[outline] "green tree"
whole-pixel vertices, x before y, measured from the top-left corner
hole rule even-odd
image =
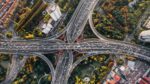
[[[124,62],[123,59],[117,59],[117,64],[119,65],[123,65]]]
[[[8,38],[12,38],[13,37],[13,33],[11,32],[6,32],[6,37]]]

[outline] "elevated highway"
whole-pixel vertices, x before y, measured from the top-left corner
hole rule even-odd
[[[19,55],[13,55],[12,57],[12,61],[7,71],[6,78],[5,76],[6,79],[0,84],[10,84],[14,81],[18,74],[21,68],[22,69],[23,68],[26,62],[26,60],[29,58],[26,56],[25,55],[21,61],[18,56]]]
[[[80,2],[70,22],[67,26],[67,41],[70,42],[74,42],[81,34],[83,30],[85,25],[86,25],[88,18],[91,12],[92,12],[99,0],[81,0],[81,4]]]
[[[121,51],[126,53],[129,54],[135,54],[135,53],[140,56],[146,56],[150,57],[150,49],[148,48],[147,48],[140,46],[135,46],[135,45],[116,42],[108,41],[101,41],[95,40],[97,41],[92,40],[94,41],[90,41],[79,43],[68,43],[54,42],[50,40],[42,41],[33,41],[29,42],[31,41],[17,40],[18,41],[13,40],[15,41],[1,41],[0,44],[0,52],[3,53],[11,53],[9,54],[22,53],[20,54],[25,53],[23,54],[28,53],[41,53],[43,54],[51,52],[49,51],[58,50],[73,50],[84,51],[88,51],[88,52],[92,50],[92,51],[96,50],[100,51],[98,50],[117,50],[121,52]]]
[[[123,54],[127,54],[135,56],[135,57],[149,61],[150,61],[150,49],[146,48],[145,47],[127,43],[124,42],[114,41],[100,37],[98,37],[104,40],[97,40],[87,41],[79,43],[73,43],[81,34],[88,19],[95,6],[99,0],[81,0],[70,21],[66,27],[65,29],[67,29],[67,35],[66,33],[68,43],[63,43],[62,41],[58,40],[53,40],[55,39],[50,40],[46,39],[42,40],[40,39],[34,40],[28,41],[30,40],[21,40],[21,39],[9,41],[5,40],[1,40],[0,43],[0,51],[1,53],[20,54],[34,54],[38,56],[44,60],[48,65],[51,71],[52,77],[52,84],[67,84],[68,76],[69,78],[70,74],[75,67],[82,61],[88,57],[93,56],[91,55],[92,53],[99,54],[118,54],[122,53]],[[54,68],[50,61],[44,56],[41,54],[46,54],[52,51],[56,51],[54,50],[67,50],[68,52],[59,60],[57,65],[55,69]],[[75,50],[79,52],[91,54],[80,58],[73,64],[73,55],[71,51],[71,50]],[[92,23],[92,17],[90,21],[91,25]],[[54,37],[60,36],[56,34]],[[101,35],[96,35],[99,36]]]
[[[65,54],[61,57],[60,58],[58,63],[55,69],[55,75],[53,81],[52,79],[52,84],[67,84],[66,79],[67,81],[66,76],[67,72],[68,73],[70,68],[71,68],[73,61],[73,55],[71,51],[65,51]]]

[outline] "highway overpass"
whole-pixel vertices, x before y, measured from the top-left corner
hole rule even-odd
[[[1,40],[0,45],[0,52],[3,53],[8,53],[13,54],[18,53],[16,54],[21,53],[21,54],[34,53],[40,53],[45,54],[50,52],[54,50],[75,50],[83,52],[85,51],[86,54],[86,51],[92,51],[90,52],[105,50],[105,51],[110,50],[117,50],[119,52],[124,52],[128,54],[132,54],[136,53],[136,55],[143,56],[148,56],[149,58],[150,54],[150,49],[148,48],[146,48],[142,46],[136,46],[131,44],[119,43],[108,41],[100,41],[96,40],[78,43],[64,43],[51,40],[35,41],[16,40],[12,41],[7,41]]]

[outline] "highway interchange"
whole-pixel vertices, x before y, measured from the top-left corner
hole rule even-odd
[[[135,56],[135,57],[149,61],[150,61],[150,49],[145,47],[128,43],[106,39],[99,35],[98,36],[103,39],[97,39],[93,40],[89,39],[86,41],[81,42],[79,43],[75,43],[75,41],[82,33],[84,29],[84,27],[89,18],[89,17],[94,9],[99,0],[81,0],[73,15],[71,19],[66,27],[67,30],[63,30],[66,31],[66,37],[67,43],[64,42],[59,40],[54,37],[53,39],[35,40],[20,40],[22,39],[15,40],[15,39],[10,41],[8,40],[3,40],[3,38],[0,42],[0,51],[1,53],[18,54],[32,54],[37,56],[43,59],[48,65],[50,69],[52,77],[52,83],[50,84],[67,84],[68,79],[71,73],[76,66],[82,61],[88,57],[93,56],[93,54],[127,54]],[[52,64],[43,54],[46,54],[55,50],[64,50],[64,56],[60,57],[57,64],[56,68],[54,68]],[[78,59],[78,60],[73,63],[73,50],[77,51],[81,53],[87,53],[87,55]],[[1,83],[4,84],[8,84],[6,83]]]

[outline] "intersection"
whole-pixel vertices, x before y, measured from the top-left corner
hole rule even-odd
[[[90,16],[99,0],[81,0],[71,19],[67,25],[64,31],[62,32],[66,34],[65,40],[66,38],[67,42],[65,42],[56,38],[55,37],[55,36],[58,37],[56,34],[53,39],[48,39],[28,40],[14,39],[10,41],[10,40],[1,39],[0,42],[0,51],[1,53],[14,54],[33,54],[43,59],[48,65],[50,69],[52,77],[52,84],[67,84],[67,82],[72,71],[80,62],[89,57],[93,54],[126,54],[134,56],[140,59],[146,60],[146,61],[150,62],[150,49],[143,46],[127,43],[119,41],[115,41],[103,38],[104,37],[100,37],[103,39],[94,39],[96,40],[87,39],[87,41],[85,41],[78,43],[75,42],[80,35],[81,35],[83,31],[87,21],[92,18]],[[63,50],[64,52],[64,56],[61,57],[58,62],[56,68],[54,68],[52,64],[43,54],[46,54],[51,52],[52,51],[56,51],[58,50]],[[76,61],[74,63],[73,61],[74,57],[72,51],[76,51],[80,53],[85,53],[89,55],[82,57]]]

